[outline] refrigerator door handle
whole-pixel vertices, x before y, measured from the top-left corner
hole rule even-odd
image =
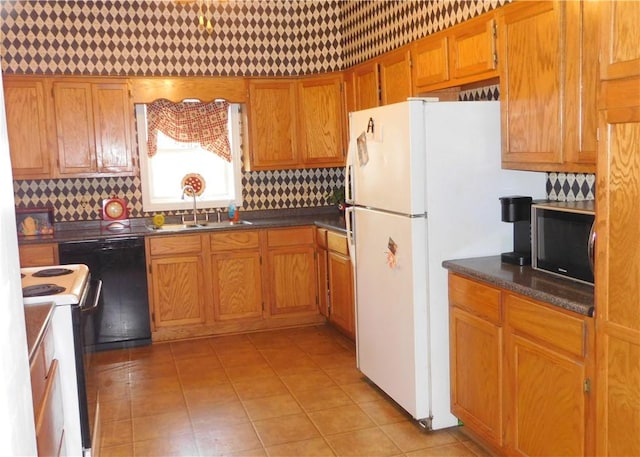
[[[349,256],[351,260],[354,269],[356,265],[356,254],[355,249],[354,230],[353,218],[355,207],[350,206],[345,209],[345,219],[347,235],[347,245]]]
[[[348,147],[346,160],[345,177],[345,202],[350,204],[354,204],[353,191],[353,183],[352,179],[353,173],[353,166],[352,161],[355,145],[354,139],[350,139]]]

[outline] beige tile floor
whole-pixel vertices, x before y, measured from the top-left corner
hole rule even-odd
[[[456,428],[425,433],[392,401],[364,379],[355,366],[355,349],[352,343],[327,325],[152,345],[141,348],[98,353],[96,357],[99,373],[102,419],[102,456],[408,456],[487,456],[485,452]]]

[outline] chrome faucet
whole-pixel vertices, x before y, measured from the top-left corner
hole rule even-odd
[[[192,186],[187,184],[188,185],[183,186],[181,199],[184,200],[185,194],[186,192],[190,192],[190,196],[194,197],[193,198],[193,225],[197,225],[197,216],[196,197],[196,193],[193,187]]]

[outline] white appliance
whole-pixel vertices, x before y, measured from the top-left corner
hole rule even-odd
[[[95,305],[100,295],[100,285],[92,286],[88,266],[81,264],[69,265],[21,268],[22,288],[24,306],[41,303],[51,303],[55,305],[51,326],[54,340],[55,356],[59,363],[61,392],[64,418],[64,443],[65,455],[90,457],[89,408],[87,382],[84,371],[85,363],[84,359],[83,336],[81,330],[82,315],[85,304]]]
[[[361,372],[429,430],[457,425],[458,421],[450,412],[448,309],[447,273],[441,265],[443,260],[497,254],[512,246],[512,226],[501,221],[500,196],[517,194],[541,198],[545,195],[546,173],[501,170],[500,111],[498,102],[439,102],[434,99],[411,99],[401,103],[350,113],[350,142],[347,163],[346,196],[352,207],[348,208],[347,227],[355,270],[357,363]]]

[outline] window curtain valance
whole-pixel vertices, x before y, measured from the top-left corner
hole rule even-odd
[[[192,102],[175,103],[165,99],[159,99],[147,105],[148,138],[147,143],[149,157],[153,157],[157,151],[157,132],[160,131],[176,141],[192,143],[199,143],[203,149],[210,151],[231,162],[231,153],[227,127],[228,117],[228,103],[224,101],[216,101],[208,103]]]

